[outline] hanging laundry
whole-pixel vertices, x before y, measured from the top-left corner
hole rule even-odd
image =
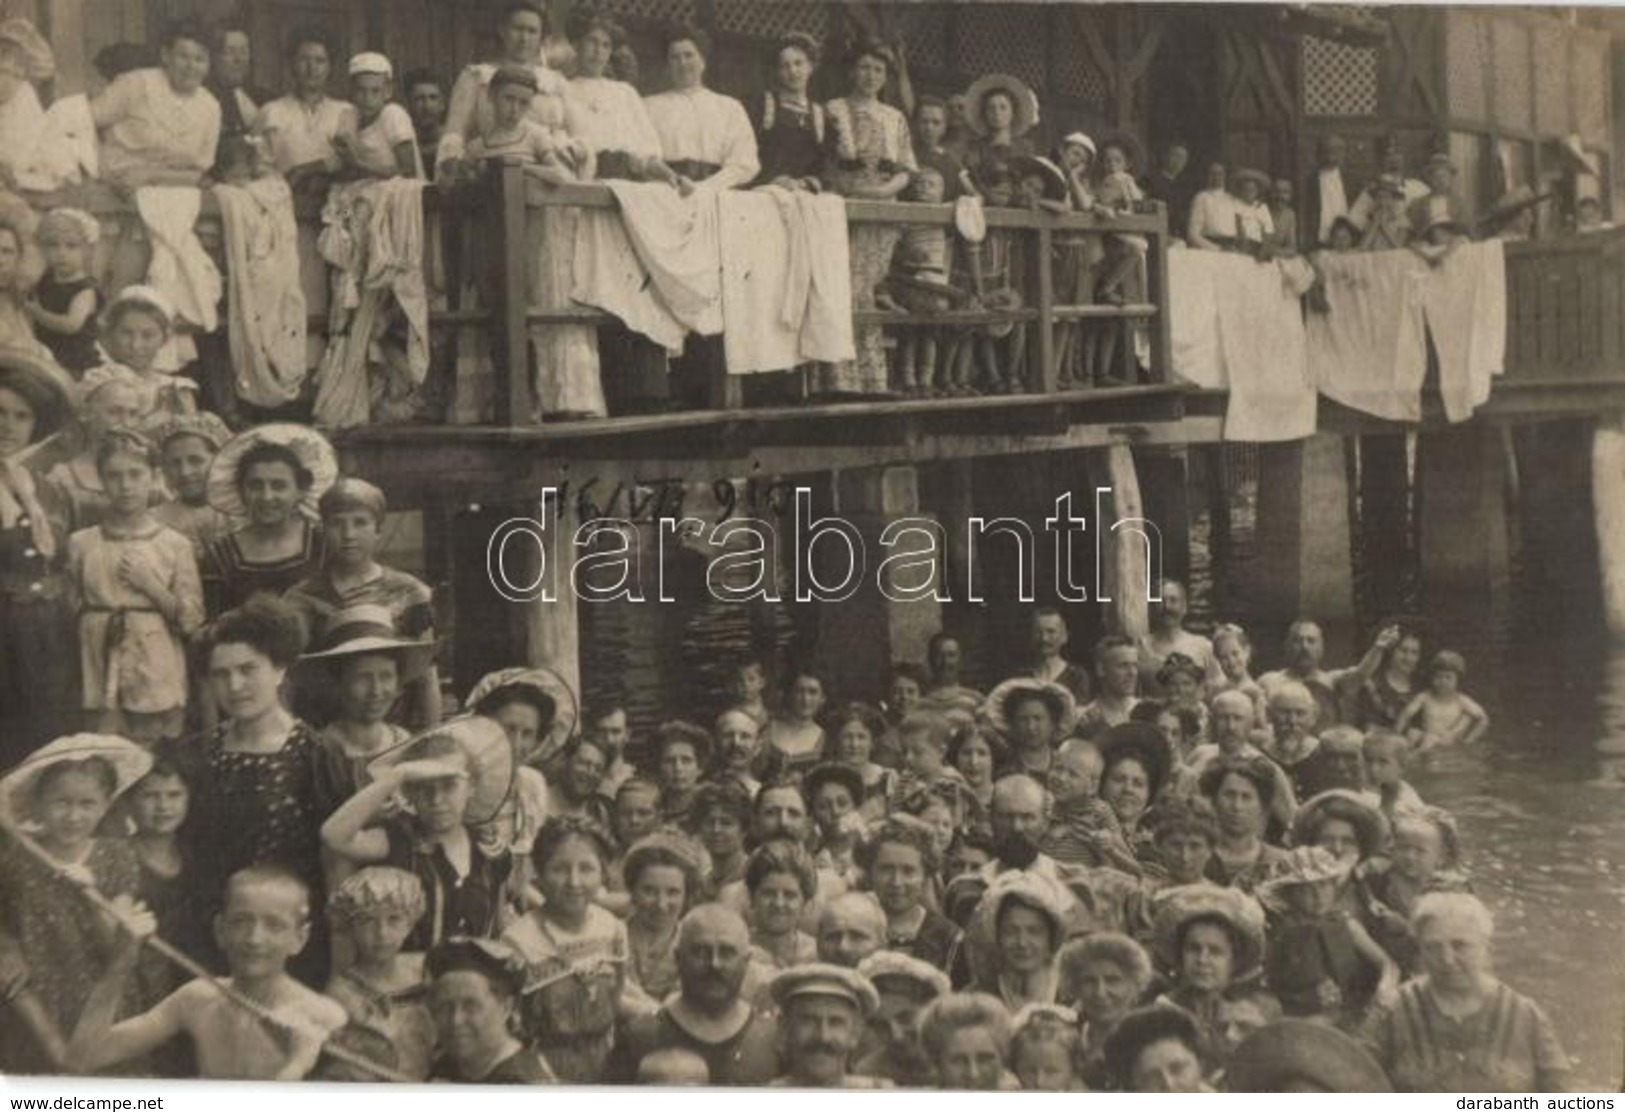
[[[1388,420],[1413,422],[1421,420],[1421,391],[1428,361],[1423,323],[1423,287],[1428,278],[1427,263],[1408,250],[1338,254],[1325,253],[1320,260],[1328,311],[1307,314],[1308,363],[1314,383],[1323,395],[1351,408]]]
[[[221,216],[228,273],[228,334],[237,395],[254,406],[273,408],[297,400],[306,378],[307,307],[299,274],[298,233],[291,192],[283,178],[267,175],[241,187],[221,184],[214,189]]]
[[[1464,421],[1489,398],[1493,377],[1504,373],[1507,302],[1503,242],[1497,238],[1461,246],[1428,274],[1424,287],[1423,309],[1439,362],[1441,396],[1448,421]]]
[[[175,311],[175,328],[157,366],[164,371],[175,371],[196,359],[196,348],[186,328],[210,334],[218,327],[218,305],[224,292],[222,277],[194,231],[202,203],[202,190],[192,186],[145,186],[135,192],[135,203],[152,247],[146,282],[163,294]]]

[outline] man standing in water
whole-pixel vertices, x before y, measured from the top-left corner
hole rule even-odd
[[[1031,646],[1034,662],[1023,674],[1045,682],[1057,683],[1071,692],[1079,706],[1087,702],[1091,695],[1091,684],[1088,674],[1083,668],[1069,662],[1062,655],[1069,641],[1069,629],[1060,611],[1052,606],[1040,606],[1033,611],[1031,621]]]
[[[1317,734],[1346,720],[1344,708],[1364,682],[1376,674],[1382,663],[1384,655],[1399,639],[1398,627],[1384,627],[1357,665],[1329,672],[1322,667],[1325,651],[1323,628],[1314,620],[1300,619],[1289,627],[1284,649],[1287,667],[1260,675],[1258,682],[1272,707],[1278,690],[1285,684],[1296,682],[1307,688],[1319,709],[1312,731]]]
[[[754,1009],[742,993],[750,961],[751,946],[748,928],[738,913],[715,903],[697,906],[679,923],[676,951],[680,990],[653,1015],[633,1018],[625,1026],[607,1075],[618,1083],[629,1084],[636,1078],[638,1065],[650,1053],[673,1049],[691,1051],[707,1063],[711,1085],[761,1086],[778,1074],[778,1028],[771,1014]]]
[[[1081,736],[1091,739],[1109,728],[1127,721],[1131,712],[1140,700],[1137,695],[1140,673],[1139,650],[1133,642],[1120,635],[1112,634],[1102,638],[1095,648],[1096,673],[1102,687],[1099,697],[1081,707],[1076,732]]]
[[[1184,622],[1188,612],[1188,601],[1184,585],[1177,580],[1165,578],[1159,584],[1161,601],[1151,604],[1151,630],[1139,638],[1137,644],[1140,691],[1149,696],[1161,696],[1157,675],[1167,658],[1177,652],[1187,656],[1203,669],[1210,687],[1223,684],[1223,674],[1218,664],[1211,640],[1185,629]]]

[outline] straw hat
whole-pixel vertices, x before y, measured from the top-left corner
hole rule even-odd
[[[575,735],[579,721],[579,703],[575,692],[566,680],[556,672],[546,667],[512,667],[488,674],[480,679],[469,692],[464,705],[473,713],[484,700],[501,689],[515,687],[527,689],[552,707],[552,723],[540,743],[532,763],[544,763],[565,750]]]
[[[1360,1043],[1335,1028],[1321,1023],[1298,1019],[1283,1019],[1254,1032],[1237,1047],[1226,1070],[1227,1090],[1233,1093],[1268,1093],[1284,1091],[1283,1087],[1292,1082],[1307,1083],[1331,1093],[1392,1093],[1392,1084],[1380,1065]]]
[[[1270,177],[1258,169],[1249,167],[1236,170],[1230,177],[1232,187],[1238,186],[1244,181],[1252,181],[1259,185],[1260,189],[1266,192],[1271,188],[1272,183]]]
[[[1006,903],[1013,900],[1038,911],[1050,925],[1056,953],[1070,934],[1071,893],[1057,881],[1032,872],[1013,870],[999,875],[986,889],[977,903],[965,930],[966,957],[974,979],[979,984],[996,984],[1003,960],[998,951],[997,931],[998,919]]]
[[[1036,175],[1044,180],[1044,194],[1047,199],[1056,200],[1064,200],[1068,194],[1068,185],[1066,175],[1054,162],[1047,158],[1038,156],[1018,156],[1010,160],[1010,169],[1018,179]]]
[[[1340,881],[1348,875],[1349,867],[1328,850],[1317,846],[1300,846],[1289,852],[1286,858],[1273,867],[1268,877],[1256,887],[1258,898],[1274,906],[1287,888],[1330,881]]]
[[[441,757],[448,745],[461,752],[466,761],[470,787],[470,795],[464,819],[466,825],[481,825],[496,817],[512,790],[515,764],[511,743],[502,727],[491,719],[471,715],[449,720],[388,750],[371,762],[369,772],[376,778],[402,762]]]
[[[878,994],[868,979],[854,970],[832,964],[815,962],[792,967],[781,972],[770,982],[769,989],[774,1001],[781,1013],[787,1011],[792,1000],[804,997],[821,997],[845,1000],[866,1019],[879,1008]]]
[[[1330,818],[1345,820],[1354,828],[1363,858],[1382,851],[1386,847],[1389,837],[1388,822],[1379,809],[1358,793],[1347,789],[1337,788],[1321,792],[1302,803],[1293,818],[1291,833],[1291,844],[1298,846],[1312,846],[1320,824]]]
[[[632,881],[646,866],[676,861],[690,879],[689,899],[691,903],[699,903],[699,889],[710,880],[712,865],[708,852],[695,840],[677,831],[669,830],[657,830],[633,843],[621,860],[620,873],[628,889],[632,888]]]
[[[1178,969],[1179,949],[1185,928],[1194,920],[1215,917],[1230,927],[1236,950],[1233,963],[1234,977],[1240,978],[1258,967],[1264,952],[1265,920],[1263,908],[1252,898],[1238,889],[1200,883],[1167,890],[1157,902],[1154,921],[1154,948],[1159,960],[1167,970]]]
[[[107,734],[79,733],[59,738],[33,752],[0,781],[0,824],[32,826],[32,795],[39,776],[51,767],[59,764],[97,758],[108,762],[115,774],[114,799],[120,795],[149,772],[153,762],[151,754],[136,744],[120,737]]]
[[[245,519],[248,514],[237,487],[237,466],[240,459],[252,449],[262,444],[274,444],[288,448],[313,477],[312,487],[301,496],[299,512],[314,521],[317,517],[317,502],[338,476],[337,458],[330,443],[311,427],[290,423],[274,423],[254,427],[239,433],[221,447],[211,464],[207,484],[207,499],[210,505],[235,519]]]
[[[42,353],[10,345],[0,346],[0,387],[13,391],[25,399],[34,412],[35,422],[33,441],[37,442],[61,427],[73,412],[76,390],[70,378],[52,361]]]
[[[437,647],[433,642],[407,639],[397,636],[390,612],[383,606],[367,604],[344,609],[333,616],[319,642],[319,649],[302,655],[296,666],[306,670],[340,664],[347,658],[367,654],[391,656],[396,659],[402,684],[421,676],[433,661]]]
[[[1093,139],[1085,133],[1076,131],[1066,135],[1061,141],[1060,148],[1075,145],[1082,147],[1088,151],[1093,158],[1097,153],[1097,148]]]
[[[161,447],[177,437],[192,436],[203,440],[215,452],[232,437],[230,430],[218,416],[210,412],[203,411],[193,414],[173,416],[155,430],[154,441]]]
[[[1003,92],[1009,95],[1014,105],[1013,120],[1011,130],[1012,137],[1024,135],[1039,121],[1039,102],[1031,88],[1013,74],[995,73],[978,78],[966,89],[966,125],[978,135],[987,135],[983,106],[985,98],[992,92]]]
[[[863,959],[857,968],[879,992],[898,991],[923,1003],[948,994],[951,990],[950,980],[944,972],[929,963],[897,951],[881,950]]]
[[[1012,729],[1007,710],[1011,701],[1024,698],[1037,697],[1045,703],[1056,722],[1056,737],[1063,737],[1070,733],[1076,722],[1077,712],[1076,700],[1070,691],[1059,684],[1027,677],[1017,677],[999,683],[988,695],[983,705],[985,716],[1000,732],[1008,735]]]

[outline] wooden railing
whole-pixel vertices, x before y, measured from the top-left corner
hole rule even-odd
[[[1034,329],[1035,337],[1028,359],[1036,373],[1028,376],[1036,394],[1055,394],[1057,389],[1056,326],[1065,322],[1089,320],[1122,328],[1120,347],[1133,363],[1132,329],[1144,321],[1150,332],[1149,382],[1170,383],[1166,291],[1168,231],[1164,211],[1150,213],[1121,215],[1106,223],[1089,216],[1057,216],[1016,209],[989,209],[986,214],[989,228],[1010,229],[1031,238],[1033,249],[1025,253],[1033,268],[1025,287],[1034,294],[1032,306],[1013,310],[958,310],[926,315],[881,311],[856,311],[853,323],[891,328],[975,326],[1009,322]],[[498,425],[523,425],[533,410],[524,360],[528,324],[607,323],[611,318],[599,311],[586,309],[531,314],[524,303],[527,240],[523,222],[534,217],[534,210],[553,204],[612,209],[615,200],[607,187],[600,184],[548,187],[526,176],[521,167],[494,167],[486,182],[470,188],[489,191],[491,210],[501,221],[503,249],[493,287],[504,301],[494,308],[498,315]],[[1144,302],[1120,305],[1068,305],[1057,302],[1052,269],[1054,236],[1069,231],[1136,234],[1149,240]],[[853,200],[846,203],[850,224],[924,225],[953,227],[953,206]],[[737,375],[711,384],[710,403],[717,408],[737,408],[741,403]],[[931,401],[902,399],[897,404],[931,405]]]
[[[1122,330],[1115,349],[1126,362],[1125,380],[1159,384],[1171,383],[1166,302],[1168,232],[1165,211],[1155,205],[1150,212],[1120,215],[1108,221],[1081,215],[1060,216],[1010,208],[988,209],[985,220],[991,229],[1006,229],[1026,238],[1030,271],[1020,286],[1032,302],[1023,308],[958,310],[926,315],[884,311],[855,311],[854,324],[891,330],[923,327],[955,328],[1012,323],[1029,330],[1025,394],[1057,394],[1056,327],[1075,321]],[[510,427],[530,425],[534,411],[528,362],[530,325],[608,323],[608,315],[586,307],[547,313],[530,312],[526,277],[530,242],[524,228],[547,205],[613,208],[613,194],[600,183],[547,188],[516,166],[493,166],[484,180],[450,189],[425,188],[425,211],[439,214],[441,277],[446,302],[431,309],[429,328],[438,334],[465,328],[485,328],[493,342],[495,425]],[[1053,276],[1055,236],[1073,232],[1138,235],[1149,241],[1142,301],[1125,304],[1065,304],[1058,298]],[[848,200],[848,219],[851,224],[927,225],[953,228],[953,206]],[[75,204],[101,216],[133,214],[127,198],[94,182],[68,195],[39,200],[43,204]],[[724,410],[741,406],[739,376],[724,376],[708,386],[708,405]],[[218,209],[207,191],[198,230],[206,242],[219,242]],[[1135,370],[1133,332],[1145,327],[1150,341],[1150,361],[1143,374]],[[306,226],[320,222],[321,203],[305,197],[298,204],[298,221]],[[469,222],[484,226],[485,257],[468,258],[472,238],[464,234]],[[327,318],[313,313],[309,323],[314,334],[326,333]],[[901,398],[895,404],[931,407],[932,400]],[[437,355],[451,359],[450,345],[444,345]]]
[[[1545,240],[1507,244],[1508,331],[1504,382],[1524,386],[1583,386],[1625,382],[1625,228]]]

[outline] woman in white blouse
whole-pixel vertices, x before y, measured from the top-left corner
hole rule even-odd
[[[672,89],[645,99],[645,104],[653,127],[660,140],[664,162],[675,174],[675,185],[686,195],[695,188],[726,189],[742,187],[755,179],[760,169],[756,138],[746,110],[738,100],[711,91],[703,85],[710,42],[701,32],[685,29],[674,33],[667,41],[666,54]]]
[[[590,12],[572,22],[570,38],[576,53],[576,74],[566,86],[565,100],[573,125],[572,135],[596,154],[599,179],[666,180],[675,185],[675,175],[663,164],[661,143],[640,95],[633,86],[609,76],[610,61],[623,36],[620,28],[605,15]]]

